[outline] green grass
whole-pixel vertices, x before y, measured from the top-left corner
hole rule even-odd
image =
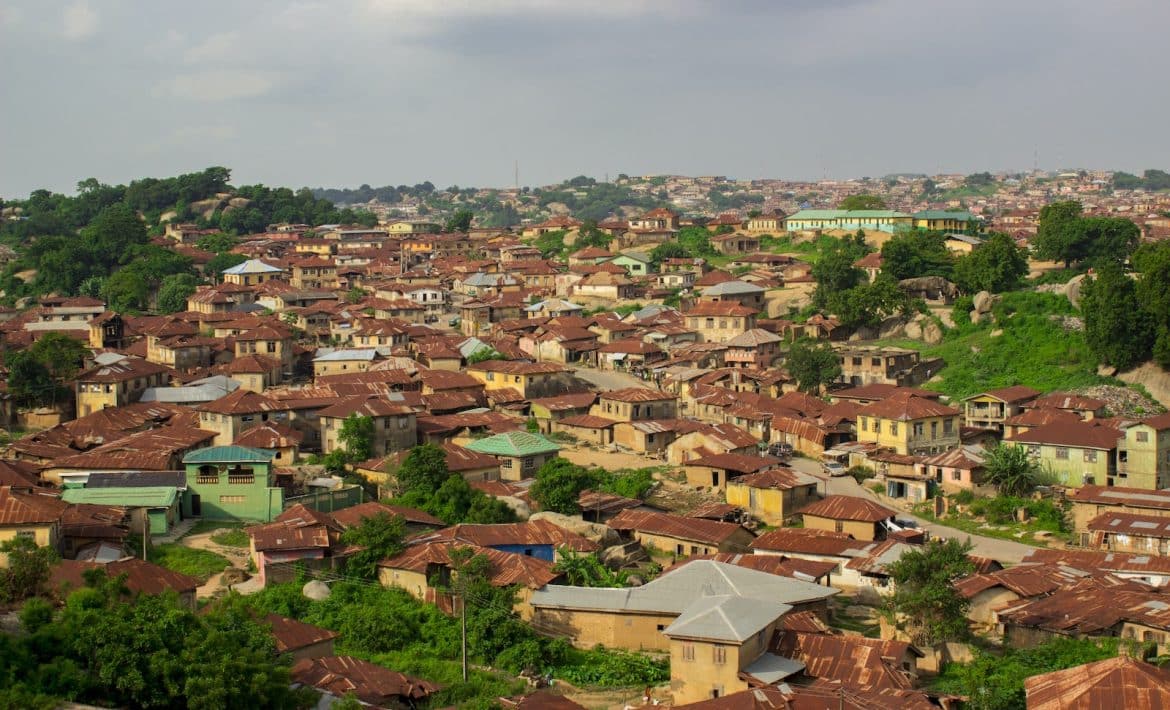
[[[150,561],[177,572],[197,578],[204,582],[231,565],[230,561],[225,557],[209,551],[187,547],[178,543],[168,543],[153,547],[149,551],[148,556]]]
[[[225,546],[245,548],[250,546],[250,539],[247,533],[243,529],[237,528],[232,528],[212,535],[210,539],[214,543]]]
[[[250,523],[232,521],[198,520],[189,531],[184,534],[184,537],[209,533],[225,529],[237,529],[245,527]]]
[[[1081,332],[1065,330],[1059,321],[1049,316],[1076,315],[1075,311],[1065,297],[1047,293],[1015,292],[1004,295],[1003,301],[996,307],[993,322],[979,324],[961,323],[955,328],[947,330],[942,343],[933,346],[909,339],[883,341],[883,344],[920,350],[924,359],[942,357],[946,364],[938,381],[927,382],[923,387],[944,393],[956,400],[985,390],[1021,384],[1041,391],[1066,390],[1104,384],[1126,386],[1118,380],[1099,376],[1096,372],[1097,360],[1090,351]],[[992,338],[991,332],[1002,329],[1002,334]]]

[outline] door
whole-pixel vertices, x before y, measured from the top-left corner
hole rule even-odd
[[[193,517],[201,517],[201,497],[197,494],[193,494],[191,500],[191,508]]]

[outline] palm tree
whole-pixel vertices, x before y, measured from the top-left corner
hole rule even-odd
[[[995,486],[1000,495],[1019,497],[1029,493],[1036,487],[1039,464],[1030,457],[1026,448],[1021,446],[1000,444],[990,450],[984,462],[984,481]]]

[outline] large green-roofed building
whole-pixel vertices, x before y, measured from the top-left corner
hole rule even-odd
[[[237,446],[213,446],[193,451],[184,457],[188,493],[183,497],[182,512],[185,517],[200,517],[218,520],[247,520],[269,522],[283,511],[283,489],[275,485],[272,464],[274,453],[268,450]]]
[[[166,534],[179,519],[179,504],[180,498],[178,489],[172,486],[69,488],[62,491],[62,500],[74,504],[87,504],[127,508],[130,515],[130,526],[133,533],[140,534],[147,525],[151,534]]]
[[[855,231],[859,229],[870,231],[881,231],[891,233],[913,227],[912,215],[892,210],[801,210],[785,219],[785,227],[786,231],[835,230]]]

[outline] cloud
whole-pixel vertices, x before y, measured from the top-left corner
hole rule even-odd
[[[270,93],[280,82],[279,75],[273,72],[245,70],[233,71],[224,71],[214,70],[188,73],[169,78],[158,83],[155,87],[155,95],[162,95],[184,100],[199,102],[213,102],[255,98]]]
[[[242,43],[239,33],[235,31],[215,33],[184,52],[183,57],[187,63],[196,64],[217,63],[232,59],[237,52]]]
[[[80,40],[91,36],[97,32],[99,21],[98,13],[89,4],[88,0],[76,0],[66,8],[63,14],[63,25],[62,32],[65,38],[72,40]]]

